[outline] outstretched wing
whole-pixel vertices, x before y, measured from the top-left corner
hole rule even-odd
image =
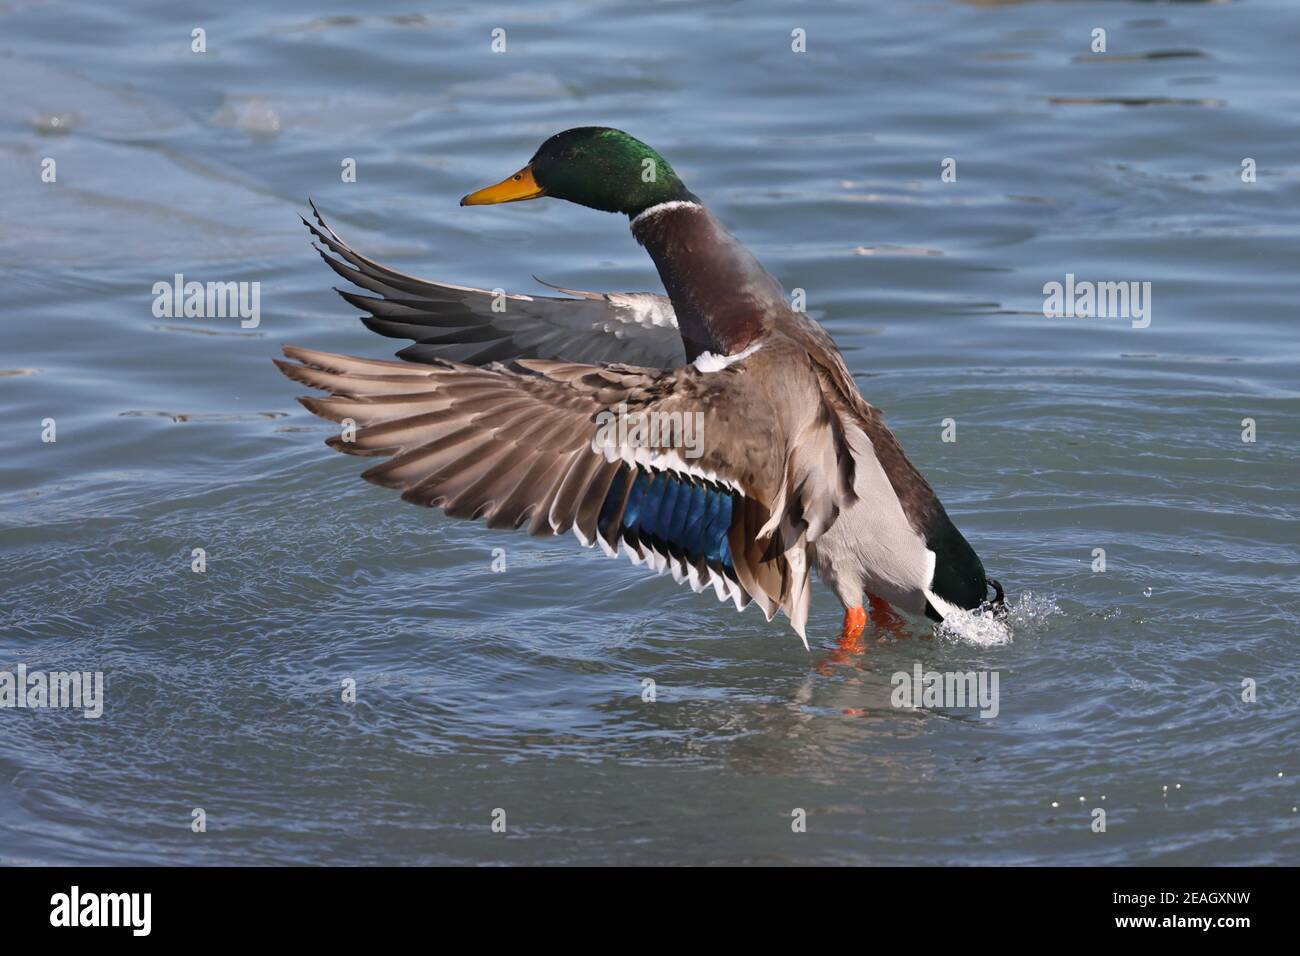
[[[341,277],[376,296],[337,289],[343,298],[368,314],[361,319],[368,328],[384,336],[414,340],[415,344],[398,351],[398,356],[418,363],[446,359],[474,366],[517,358],[541,358],[590,363],[623,362],[654,368],[671,368],[685,363],[685,354],[672,305],[665,296],[648,293],[598,293],[559,289],[577,298],[509,294],[419,279],[385,267],[354,251],[325,221],[312,203],[317,225],[302,219],[325,249],[315,246],[326,263]]]
[[[754,424],[772,421],[770,391],[740,363],[707,374],[692,366],[664,371],[620,365],[602,366],[531,359],[482,369],[434,357],[423,364],[361,359],[288,346],[277,364],[288,377],[330,394],[300,399],[310,411],[334,422],[355,422],[356,429],[328,439],[329,446],[349,454],[386,458],[362,474],[367,480],[402,491],[403,499],[500,528],[528,527],[532,534],[557,535],[572,530],[582,544],[626,555],[700,591],[709,586],[739,609],[754,601],[770,617],[782,609],[802,638],[809,604],[808,545],[834,518],[836,489],[812,488],[809,463],[826,455],[830,437],[820,422],[819,403],[810,396],[808,420],[789,436]]]

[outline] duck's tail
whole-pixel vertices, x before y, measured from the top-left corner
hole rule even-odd
[[[986,585],[994,590],[994,597],[985,601],[983,607],[989,609],[996,615],[1001,616],[1007,612],[1004,589],[998,580],[986,576]]]

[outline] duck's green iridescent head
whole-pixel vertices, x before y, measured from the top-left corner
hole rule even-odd
[[[543,143],[527,166],[507,179],[461,198],[461,205],[477,205],[519,201],[549,196],[607,212],[619,212],[634,216],[655,204],[677,200],[696,201],[667,162],[648,145],[619,130],[603,127],[580,127],[559,133]]]

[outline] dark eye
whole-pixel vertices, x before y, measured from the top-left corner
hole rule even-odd
[[[516,174],[513,178],[514,181],[521,181],[522,177],[522,175],[520,174]]]

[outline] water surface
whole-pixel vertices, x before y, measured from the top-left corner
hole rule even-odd
[[[855,2],[817,4],[545,2],[522,6],[350,4],[14,3],[0,12],[0,260],[5,292],[0,397],[6,423],[0,506],[0,666],[104,671],[105,715],[0,710],[0,861],[12,863],[1297,863],[1297,829],[1297,515],[1300,88],[1294,83],[1300,9],[1286,0],[1228,4]],[[838,604],[818,587],[807,653],[792,632],[574,545],[495,532],[404,505],[321,444],[332,428],[307,414],[269,361],[283,342],[385,358],[397,345],[362,329],[296,220],[310,195],[362,252],[413,273],[468,284],[537,292],[532,274],[575,289],[658,289],[657,276],[620,219],[554,201],[461,210],[457,197],[517,169],[550,133],[588,123],[621,127],[653,144],[839,341],[859,381],[1017,605],[1007,631],[871,632],[866,654],[837,653]],[[893,708],[891,674],[922,668],[1000,673],[999,716]],[[262,323],[153,317],[151,286],[173,277],[261,283]],[[1065,278],[1152,282],[1152,321],[1043,318],[1043,286]],[[1096,27],[1107,29],[1107,54],[1089,52]],[[208,53],[190,52],[194,27],[206,29]],[[191,833],[192,809],[207,811],[207,833]],[[57,183],[40,182],[44,158],[57,160]],[[206,549],[207,572],[191,572],[192,548]],[[489,829],[495,807],[507,811],[506,834]],[[357,703],[339,700],[344,679],[357,681]],[[793,809],[807,811],[807,833],[791,832]],[[792,53],[792,30],[806,30],[807,53]],[[1107,832],[1091,831],[1094,808],[1107,810]],[[1242,159],[1256,160],[1257,182],[1242,182]]]

